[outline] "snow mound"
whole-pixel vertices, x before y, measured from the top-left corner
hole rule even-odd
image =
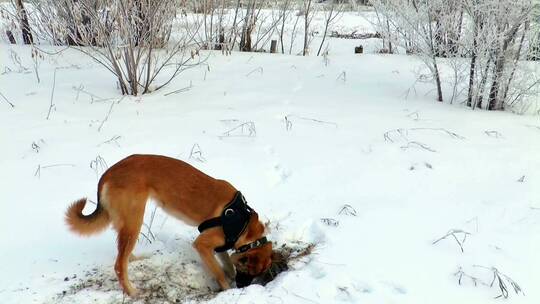
[[[85,273],[84,278],[66,277],[65,281],[79,279],[70,288],[59,294],[47,304],[79,303],[130,304],[197,303],[210,300],[217,296],[217,286],[199,262],[194,260],[187,261],[177,254],[171,253],[165,254],[160,251],[146,258],[131,262],[129,266],[129,276],[132,283],[140,292],[137,298],[129,298],[123,294],[112,265],[93,268]],[[255,284],[265,285],[276,278],[281,273],[290,269],[295,269],[308,262],[309,258],[315,248],[315,244],[309,243],[297,242],[291,245],[283,244],[274,249],[274,262],[269,271],[254,281]]]
[[[147,304],[160,303],[184,303],[197,302],[213,298],[218,293],[211,288],[212,282],[210,277],[203,269],[198,261],[182,261],[176,254],[163,254],[159,252],[145,259],[131,262],[129,266],[129,276],[132,283],[139,291],[140,295],[133,299],[123,295],[112,265],[95,268],[87,272],[84,277],[49,303],[105,303],[109,304],[124,303],[143,303]]]

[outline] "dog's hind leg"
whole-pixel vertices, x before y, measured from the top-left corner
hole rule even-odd
[[[117,275],[119,281],[125,293],[132,297],[137,295],[137,290],[134,288],[129,280],[128,271],[128,264],[129,258],[131,253],[134,248],[137,241],[139,232],[138,229],[134,230],[124,227],[119,231],[118,236],[118,253],[115,265],[115,271]]]
[[[230,279],[234,279],[236,275],[234,267],[229,255],[227,252],[219,252],[221,253],[217,253],[217,255],[223,267],[223,269],[225,273]]]
[[[132,285],[129,279],[128,272],[128,265],[129,259],[138,239],[144,216],[145,202],[146,204],[144,197],[139,198],[135,197],[131,197],[132,202],[122,204],[127,207],[118,211],[117,216],[122,219],[122,222],[115,226],[118,232],[117,241],[118,249],[118,253],[115,265],[115,271],[122,288],[126,294],[133,297],[137,295],[137,290]]]

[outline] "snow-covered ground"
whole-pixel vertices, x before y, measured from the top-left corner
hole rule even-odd
[[[182,301],[222,303],[498,303],[501,291],[497,280],[491,285],[495,266],[508,290],[508,303],[540,303],[540,265],[540,117],[499,112],[472,111],[461,106],[435,103],[431,84],[415,82],[420,61],[405,55],[351,54],[353,46],[367,41],[331,39],[329,58],[263,54],[207,52],[209,63],[187,71],[164,89],[145,96],[121,98],[114,85],[114,78],[100,66],[72,50],[44,59],[39,68],[41,83],[36,83],[29,47],[0,44],[0,91],[15,107],[0,99],[0,303],[120,303],[124,300],[112,271],[116,249],[113,231],[91,238],[80,238],[67,232],[62,215],[70,202],[86,195],[95,202],[96,182],[106,167],[133,153],[163,154],[184,160],[213,176],[226,179],[243,192],[250,203],[271,226],[270,238],[279,245],[317,244],[312,255],[298,262],[266,286],[254,285],[215,294],[216,285],[204,271],[191,245],[198,232],[157,210],[151,229],[155,239],[151,244],[143,236],[134,252],[150,254],[150,258],[129,265],[135,286],[144,287],[160,285]],[[515,293],[510,280],[516,281],[524,292]],[[13,52],[19,56],[26,71],[13,60]],[[453,235],[432,244],[454,228]],[[177,93],[167,94],[191,85],[190,89]],[[51,100],[54,105],[46,120]],[[152,207],[147,209],[149,224]],[[153,301],[151,296],[138,302]]]

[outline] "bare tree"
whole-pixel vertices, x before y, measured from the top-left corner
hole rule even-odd
[[[415,54],[424,62],[436,84],[437,96],[437,101],[443,102],[442,84],[437,56],[439,46],[436,41],[436,26],[435,19],[440,7],[439,0],[425,2],[418,0],[374,0],[373,3],[378,15],[384,16],[383,20],[387,24],[378,26],[387,31],[385,37],[392,37],[391,32],[396,32],[402,37],[415,37],[416,39],[409,41],[410,45],[407,44],[405,39],[395,39],[395,42],[406,48],[408,47],[415,50]]]
[[[492,79],[488,100],[488,110],[495,110],[504,109],[504,100],[503,96],[508,93],[504,91],[504,82],[508,80],[509,75],[505,74],[509,69],[511,53],[515,51],[518,60],[522,49],[523,41],[517,45],[517,50],[513,50],[512,47],[516,42],[520,29],[524,34],[528,29],[527,22],[527,16],[530,12],[531,7],[524,2],[516,1],[517,3],[508,4],[504,13],[498,15],[498,21],[496,26],[496,43],[494,53],[493,51],[494,61]]]
[[[278,31],[279,39],[281,47],[281,51],[284,55],[285,51],[284,46],[284,41],[285,27],[289,20],[290,14],[291,16],[293,1],[291,0],[283,0],[278,8],[278,11],[280,15],[281,21],[281,23],[277,31]]]
[[[520,61],[527,59],[525,52],[527,45],[534,41],[531,27],[533,6],[531,0],[452,0],[448,1],[438,0],[429,1],[415,0],[372,0],[377,16],[376,24],[389,44],[394,43],[405,48],[407,52],[418,56],[430,71],[436,86],[438,102],[443,100],[443,82],[440,74],[441,64],[450,67],[454,70],[451,103],[462,91],[466,91],[466,104],[474,109],[478,107],[493,110],[505,109],[505,105],[514,103],[516,99],[520,100],[529,94],[525,92],[535,82],[523,77],[524,69]],[[463,75],[465,71],[461,57],[470,57],[467,76]],[[447,57],[449,60],[441,61],[439,57]]]
[[[465,0],[464,5],[464,10],[468,16],[473,30],[472,43],[466,46],[471,56],[467,100],[467,105],[473,108],[485,108],[489,110],[499,110],[504,109],[506,104],[513,103],[521,83],[515,80],[521,76],[520,60],[525,59],[524,46],[529,39],[532,4],[529,0],[511,1],[479,0]],[[529,82],[525,78],[519,81]],[[525,95],[518,94],[520,98]],[[484,100],[488,101],[484,105]]]
[[[338,0],[330,0],[330,4],[329,4],[324,11],[324,28],[322,40],[319,47],[317,54],[317,56],[319,56],[321,52],[323,46],[328,33],[329,29],[332,25],[342,13],[344,8],[343,4],[338,2]]]

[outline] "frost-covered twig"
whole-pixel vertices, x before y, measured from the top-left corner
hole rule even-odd
[[[408,135],[410,131],[425,131],[423,130],[432,131],[438,131],[443,132],[454,138],[461,139],[465,138],[456,133],[443,128],[411,128],[407,129],[400,128],[396,129],[390,130],[383,134],[384,140],[393,143],[398,140],[406,141],[406,144],[400,147],[404,150],[413,147],[418,147],[431,152],[437,152],[427,145],[423,143],[417,141],[413,141],[409,140]]]
[[[357,216],[357,211],[349,204],[345,204],[340,210],[338,214],[342,215]]]
[[[112,99],[113,98],[103,98],[84,89],[84,84],[83,86],[82,84],[77,87],[74,86],[71,88],[77,92],[75,100],[79,101],[78,100],[81,93],[82,93],[90,97],[91,99],[91,103],[98,102],[108,101]]]
[[[433,245],[438,243],[440,241],[452,236],[461,249],[461,252],[465,252],[463,246],[465,242],[468,235],[471,235],[471,233],[458,229],[451,229],[443,236],[436,240],[432,242]],[[460,235],[461,239],[458,238],[458,235]]]
[[[206,160],[204,156],[202,155],[202,151],[199,145],[200,144],[195,143],[192,147],[190,152],[189,159],[193,159],[200,162],[206,162]]]
[[[264,71],[262,67],[259,67],[251,71],[245,75],[247,77],[251,75],[253,73],[258,71],[261,75],[262,75]]]
[[[331,218],[321,218],[320,221],[326,225],[335,227],[339,226],[339,221]]]
[[[122,137],[118,135],[113,136],[111,139],[110,139],[103,142],[99,144],[98,143],[98,147],[104,144],[108,144],[113,143],[118,147],[120,147],[120,143],[119,145],[118,140]]]
[[[15,107],[13,103],[11,103],[0,91],[0,95],[5,102],[7,103],[13,108]]]
[[[243,123],[225,132],[220,136],[220,138],[227,137],[254,137],[256,136],[256,132],[255,123],[251,121],[250,121]],[[233,135],[234,132],[239,130],[240,134],[238,135]]]
[[[341,73],[340,73],[336,79],[336,80],[340,80],[344,82],[346,82],[346,72],[344,71]]]
[[[389,142],[393,143],[398,139],[402,139],[408,142],[407,134],[408,135],[407,129],[399,128],[397,129],[390,130],[384,133],[383,136],[384,140]],[[395,138],[397,135],[397,139]]]
[[[419,115],[418,111],[416,111],[409,114],[405,116],[411,118],[415,121],[418,121],[420,118],[419,119]]]
[[[489,286],[489,285],[483,282],[478,278],[465,273],[461,266],[454,274],[454,276],[458,277],[458,284],[461,285],[462,283],[463,278],[469,278],[473,283],[475,287],[479,285],[477,284],[483,284],[481,285]]]
[[[414,92],[414,95],[417,96],[416,84],[421,80],[418,77],[413,83],[402,95],[404,95],[405,100],[407,100],[411,92]]]
[[[114,105],[115,103],[120,103],[120,101],[125,97],[122,97],[116,102],[113,100],[112,102],[111,100],[111,105],[108,112],[98,128],[98,132],[100,132],[105,122],[108,120],[111,113]]]
[[[285,124],[285,129],[288,131],[292,129],[292,121],[287,117],[289,116],[285,116],[284,118]]]
[[[93,160],[91,160],[90,164],[90,168],[95,172],[96,176],[96,178],[99,178],[100,174],[101,173],[105,171],[108,167],[108,166],[104,158],[99,155]]]
[[[164,94],[163,96],[167,96],[172,94],[183,93],[181,92],[186,92],[192,89],[193,85],[192,87],[192,82],[191,80],[189,86],[187,86],[183,88],[173,91],[169,92]]]
[[[40,178],[41,174],[41,170],[44,169],[56,167],[62,167],[66,166],[71,167],[75,167],[75,165],[73,164],[53,164],[51,165],[47,165],[43,166],[39,165],[34,174],[34,176]]]
[[[527,127],[539,130],[540,132],[540,126],[532,125],[526,125],[526,127]]]
[[[40,60],[44,59],[43,58],[43,55],[39,52],[37,51],[39,50],[32,45],[31,56],[34,64],[33,69],[34,67],[34,71],[37,81],[38,85],[40,82],[39,70]]]
[[[501,138],[502,136],[500,132],[493,130],[487,130],[484,132],[487,136],[497,138]]]
[[[407,145],[401,146],[401,149],[405,150],[410,148],[413,147],[417,147],[421,148],[430,152],[438,152],[425,144],[415,141],[411,141],[406,144]]]
[[[450,137],[458,139],[464,139],[466,138],[454,132],[448,130],[444,128],[427,128],[419,127],[417,128],[411,128],[407,130],[416,131],[420,131],[424,130],[431,131],[439,131],[448,134]]]
[[[50,116],[52,110],[54,106],[53,100],[54,96],[55,89],[56,77],[57,68],[54,69],[53,79],[53,83],[50,100],[50,104],[48,112],[46,119],[48,120]]]
[[[291,114],[292,115],[286,115],[284,119],[285,121],[286,126],[286,130],[291,130],[293,125],[292,126],[292,122],[291,118],[294,117],[298,119],[309,121],[316,122],[316,123],[333,125],[334,127],[338,128],[338,124],[334,122],[328,121],[307,117],[300,116]]]
[[[30,71],[28,71],[29,69],[23,65],[20,56],[14,50],[10,50],[10,58],[13,64],[17,66],[18,68],[18,73],[27,73]]]
[[[493,287],[496,282],[497,286],[500,290],[501,294],[495,297],[496,298],[504,297],[505,299],[509,297],[509,288],[508,283],[517,295],[520,293],[524,295],[523,291],[517,282],[516,282],[511,278],[503,273],[502,273],[495,267],[487,267],[479,265],[473,265],[473,267],[477,267],[485,269],[491,271],[493,274],[492,280],[488,287]]]
[[[155,215],[157,211],[157,206],[154,206],[154,208],[151,214],[150,220],[149,224],[143,223],[147,230],[146,234],[142,232],[140,234],[144,237],[145,237],[147,241],[151,244],[152,242],[156,240],[156,238],[154,234],[151,229],[155,218]]]

